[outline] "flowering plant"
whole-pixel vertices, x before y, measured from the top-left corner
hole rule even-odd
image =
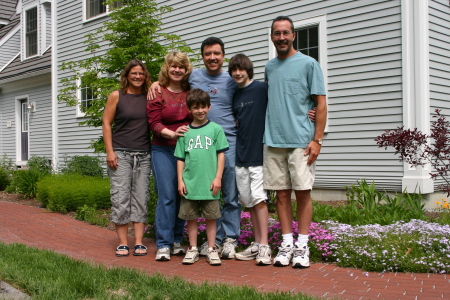
[[[400,154],[399,158],[414,166],[422,166],[430,162],[434,170],[430,175],[432,179],[441,178],[446,182],[437,187],[442,191],[447,193],[448,198],[450,194],[450,122],[446,120],[446,117],[440,114],[440,109],[435,109],[436,115],[432,117],[436,119],[431,122],[431,135],[424,134],[416,129],[412,130],[399,127],[395,130],[388,130],[384,133],[375,139],[378,145],[387,149],[388,145],[395,148],[395,154]],[[433,143],[429,144],[428,139],[432,139]]]

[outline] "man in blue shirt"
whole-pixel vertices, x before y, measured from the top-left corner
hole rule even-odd
[[[277,57],[269,61],[266,66],[265,77],[268,84],[268,102],[264,138],[264,185],[265,189],[277,191],[277,211],[282,230],[283,241],[273,264],[277,266],[288,266],[291,261],[294,268],[309,268],[308,232],[312,218],[312,201],[310,193],[314,182],[315,172],[315,162],[321,150],[327,113],[326,94],[322,71],[316,60],[297,51],[292,47],[296,35],[292,21],[289,17],[281,16],[273,20],[271,31],[271,39],[277,51]],[[294,190],[297,202],[297,215],[299,231],[298,241],[294,243],[292,232],[292,207],[291,198],[292,190]],[[308,111],[316,106],[316,120],[315,125],[308,117]]]

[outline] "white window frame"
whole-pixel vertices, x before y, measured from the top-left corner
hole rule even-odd
[[[23,8],[21,16],[22,26],[22,60],[24,60],[35,57],[41,55],[41,42],[40,44],[41,36],[41,10],[38,2],[35,2],[26,7]],[[37,49],[36,54],[35,54],[28,56],[27,53],[27,47],[28,49],[27,40],[27,18],[26,16],[28,11],[34,8],[36,8],[37,16]]]
[[[326,27],[327,22],[326,15],[322,15],[304,19],[293,21],[294,29],[296,30],[309,27],[318,26],[318,30],[319,38],[318,40],[319,44],[319,63],[322,69],[323,74],[326,94],[328,95],[328,78],[327,55],[327,31],[326,33],[327,25]],[[271,37],[271,25],[268,30],[269,48],[269,59],[272,59],[276,57],[276,51],[275,47],[272,42]],[[328,132],[328,116],[327,121],[325,129],[325,132]],[[328,100],[327,105],[328,107]]]
[[[83,19],[83,23],[88,22],[102,18],[110,13],[111,10],[109,5],[106,5],[106,12],[96,15],[92,17],[88,17],[87,15],[88,9],[88,2],[91,0],[82,0],[82,5]]]
[[[40,14],[41,16],[40,20],[38,18],[38,23],[40,22],[40,49],[43,49],[42,53],[44,53],[50,46],[46,44],[47,38],[47,22],[46,7],[49,7],[51,11],[53,8],[50,1],[42,1],[40,6],[41,7],[37,9],[40,10]],[[38,37],[39,35],[39,30],[38,32]]]
[[[16,165],[21,166],[22,166],[26,165],[27,161],[23,161],[22,159],[22,155],[21,151],[22,149],[21,130],[22,125],[21,110],[22,112],[21,105],[21,101],[26,100],[28,104],[29,102],[29,94],[25,94],[25,95],[16,96],[15,99],[15,112],[16,146]],[[27,130],[28,136],[28,153],[30,153],[30,123],[29,112],[27,112],[28,114],[28,126]]]
[[[83,118],[81,117],[85,117],[85,112],[83,112],[81,108],[83,106],[81,105],[84,100],[82,98],[82,76],[76,81],[78,82],[76,82],[78,89],[77,87],[76,95],[77,99],[76,112],[76,117]],[[96,99],[90,99],[90,101],[91,101]]]

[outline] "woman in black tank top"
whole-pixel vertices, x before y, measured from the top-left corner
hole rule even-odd
[[[119,240],[119,245],[116,250],[116,256],[129,256],[128,237],[128,223],[132,221],[134,229],[135,243],[133,255],[140,256],[147,254],[147,249],[143,244],[144,227],[147,220],[147,204],[149,197],[148,189],[150,172],[150,133],[147,120],[146,109],[146,94],[150,83],[149,74],[145,65],[137,59],[132,59],[121,74],[121,89],[113,92],[108,98],[104,112],[102,126],[106,152],[107,169],[111,184],[111,200],[112,206],[110,220],[115,223],[116,230]]]

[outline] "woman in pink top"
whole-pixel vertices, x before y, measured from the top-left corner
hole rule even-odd
[[[181,245],[185,220],[178,218],[180,199],[177,190],[177,182],[176,159],[173,154],[178,137],[188,130],[188,125],[192,120],[192,116],[187,109],[186,100],[189,89],[188,79],[192,69],[188,56],[180,52],[172,52],[166,55],[158,77],[161,91],[154,100],[147,102],[147,113],[150,129],[153,133],[152,146],[152,169],[155,181],[155,186],[158,196],[155,219],[157,254],[155,259],[161,261],[170,260],[170,255],[181,255],[185,253],[185,249]]]

